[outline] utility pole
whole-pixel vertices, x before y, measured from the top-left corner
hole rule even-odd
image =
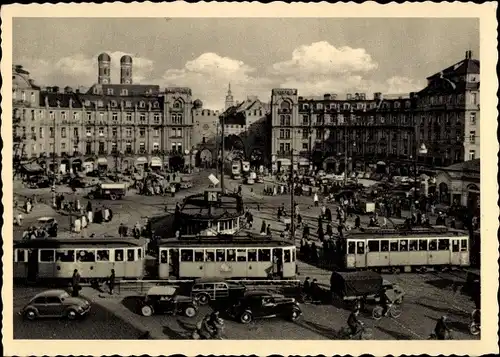
[[[215,160],[216,166],[216,175],[220,174],[219,173],[219,134],[219,125],[220,119],[216,124],[216,140],[215,138],[216,150]]]
[[[225,115],[226,114],[222,114],[221,119],[221,147],[222,145],[221,154],[221,188],[223,193],[225,192],[224,189],[224,159],[225,155],[224,142],[225,137],[224,136],[225,132],[224,127],[225,119],[224,121]]]
[[[345,162],[344,173],[344,186],[348,185],[347,184],[347,168],[348,162],[347,164],[348,156],[348,143],[347,124],[347,117],[344,123],[344,141],[345,151],[344,158]]]

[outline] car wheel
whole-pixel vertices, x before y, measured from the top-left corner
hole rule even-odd
[[[196,298],[200,305],[207,305],[209,303],[210,299],[210,297],[206,294],[202,293],[197,295]]]
[[[195,308],[192,306],[190,306],[186,308],[184,312],[187,317],[193,317],[195,316],[197,312]]]
[[[251,313],[247,311],[246,311],[241,314],[240,319],[241,323],[246,324],[250,323],[252,321],[253,317]]]
[[[35,310],[31,309],[29,310],[27,310],[24,314],[25,318],[31,321],[35,320],[37,318],[37,314]]]
[[[141,314],[146,317],[148,317],[152,316],[153,312],[153,310],[150,306],[146,305],[144,305],[141,309]]]
[[[77,312],[73,309],[69,309],[71,310],[68,310],[67,314],[67,318],[70,320],[75,320],[77,317]]]
[[[110,199],[114,201],[115,200],[117,199],[117,195],[115,194],[110,194]]]

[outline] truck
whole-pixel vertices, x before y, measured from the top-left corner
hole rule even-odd
[[[234,179],[239,179],[241,178],[241,174],[242,168],[241,161],[237,160],[233,160],[231,163],[230,169],[231,171],[231,178]]]
[[[114,200],[121,199],[126,193],[127,187],[127,183],[99,183],[87,194],[88,198],[91,199],[97,198]]]
[[[250,170],[250,162],[248,161],[242,161],[242,172],[244,176],[247,176],[249,174]]]

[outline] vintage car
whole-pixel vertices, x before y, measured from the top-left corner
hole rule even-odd
[[[191,298],[187,296],[178,294],[178,288],[173,286],[153,286],[147,293],[141,303],[140,311],[143,316],[151,316],[155,314],[180,313],[188,317],[195,317],[198,311],[196,302]]]
[[[209,278],[205,279],[197,279],[194,283],[191,289],[191,296],[201,305],[205,305],[212,301],[212,302],[229,301],[234,301],[244,295],[246,288],[244,285],[234,282],[229,282],[219,279],[212,279]]]
[[[289,298],[282,295],[264,291],[248,291],[232,306],[227,311],[228,315],[242,323],[246,324],[256,319],[275,317],[280,317],[295,321],[303,314],[298,304],[294,298]]]
[[[63,290],[48,290],[34,296],[30,301],[18,314],[29,320],[33,320],[44,317],[64,317],[70,320],[74,320],[79,317],[83,317],[89,313],[91,309],[91,304],[85,299],[81,297],[73,297]]]
[[[115,200],[120,199],[126,195],[127,185],[124,183],[99,183],[93,190],[88,193],[88,198],[91,199],[97,198]]]

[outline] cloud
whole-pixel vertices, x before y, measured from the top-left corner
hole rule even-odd
[[[312,77],[319,78],[326,76],[344,76],[352,73],[369,72],[376,69],[378,65],[366,51],[365,49],[360,48],[356,49],[346,46],[337,48],[325,41],[321,41],[307,45],[303,45],[295,49],[292,53],[292,58],[286,61],[280,62],[273,64],[271,72],[279,76],[291,76],[303,79],[307,79]]]
[[[407,93],[421,90],[425,87],[424,83],[420,80],[416,80],[406,77],[397,76],[393,76],[386,81],[386,93],[390,94]]]
[[[53,63],[43,59],[25,59],[18,62],[24,66],[35,80],[37,84],[43,85],[56,85],[63,87],[68,85],[73,86],[81,85],[84,86],[89,86],[97,82],[98,68],[97,55],[89,57],[79,53],[74,55],[61,58]],[[143,57],[137,57],[132,55],[133,59],[133,79],[134,83],[143,83],[151,80],[151,75],[154,68],[154,61]],[[117,51],[113,52],[107,52],[111,58],[111,83],[120,83],[120,58],[127,53]]]
[[[271,80],[265,77],[255,75],[256,69],[246,64],[242,61],[227,57],[223,57],[215,53],[208,52],[202,54],[198,57],[186,63],[182,69],[170,69],[164,72],[163,79],[166,86],[185,86],[191,88],[195,97],[202,99],[204,103],[204,107],[212,109],[221,109],[223,106],[229,83],[231,84],[235,100],[243,100],[245,95],[258,95],[262,100],[268,100],[272,86]]]

